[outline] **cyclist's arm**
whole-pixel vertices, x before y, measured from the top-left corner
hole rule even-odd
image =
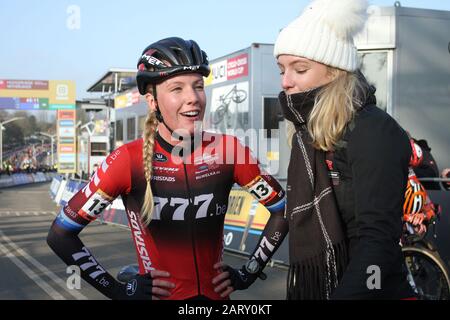
[[[263,231],[256,247],[252,253],[250,260],[257,260],[259,267],[259,271],[261,271],[279,247],[286,236],[288,232],[288,221],[285,215],[285,192],[276,179],[269,175],[261,171],[257,159],[252,156],[249,148],[243,146],[237,141],[237,154],[246,154],[246,161],[236,161],[235,166],[235,181],[251,194],[257,200],[268,209],[270,213],[270,217]]]
[[[120,147],[108,156],[85,187],[77,192],[64,207],[54,221],[48,234],[47,242],[51,249],[68,265],[74,265],[80,267],[81,277],[103,294],[109,298],[115,298],[122,285],[101,266],[78,236],[84,227],[97,218],[102,211],[119,195],[129,192],[130,183],[129,157],[126,147]]]

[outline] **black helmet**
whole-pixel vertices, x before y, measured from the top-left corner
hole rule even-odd
[[[206,53],[202,51],[196,42],[192,40],[186,40],[176,37],[171,37],[156,42],[145,48],[137,64],[138,72],[136,78],[138,87],[140,94],[144,95],[148,84],[155,84],[160,82],[175,74],[192,73],[198,73],[206,77],[209,75],[210,71],[208,59]]]

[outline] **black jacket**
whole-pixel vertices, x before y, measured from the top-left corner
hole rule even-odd
[[[331,297],[335,299],[398,299],[412,297],[413,293],[406,279],[406,271],[399,241],[402,230],[402,209],[408,172],[408,165],[411,154],[411,149],[407,134],[392,117],[374,105],[369,103],[359,112],[343,137],[342,146],[334,152],[333,162],[334,169],[339,172],[339,183],[333,187],[345,227],[345,232],[349,240],[350,260],[347,268],[339,285]],[[380,289],[369,289],[367,284],[377,285],[374,276],[380,271]]]

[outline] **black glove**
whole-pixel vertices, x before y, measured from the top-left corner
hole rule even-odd
[[[152,300],[152,286],[153,281],[150,274],[141,275],[137,274],[130,280],[124,284],[117,281],[117,288],[113,299],[118,300]]]
[[[266,275],[263,273],[259,264],[255,259],[250,259],[241,269],[237,270],[229,266],[225,266],[224,271],[228,271],[230,275],[231,285],[235,290],[244,290],[254,283],[258,277],[265,281]]]

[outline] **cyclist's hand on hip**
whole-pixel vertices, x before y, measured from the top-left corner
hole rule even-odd
[[[238,290],[245,290],[258,278],[259,274],[257,273],[249,273],[245,266],[238,270],[233,268],[222,262],[214,264],[214,268],[219,271],[221,271],[221,273],[215,277],[212,281],[215,286],[214,291],[220,294],[221,297],[226,297],[230,295],[233,291]]]
[[[165,278],[170,276],[169,272],[158,270],[152,270],[151,272],[144,275],[137,274],[125,284],[119,283],[114,299],[127,300],[159,300],[164,297],[169,297],[170,293],[169,289],[173,289],[175,285],[168,281],[159,278]]]

